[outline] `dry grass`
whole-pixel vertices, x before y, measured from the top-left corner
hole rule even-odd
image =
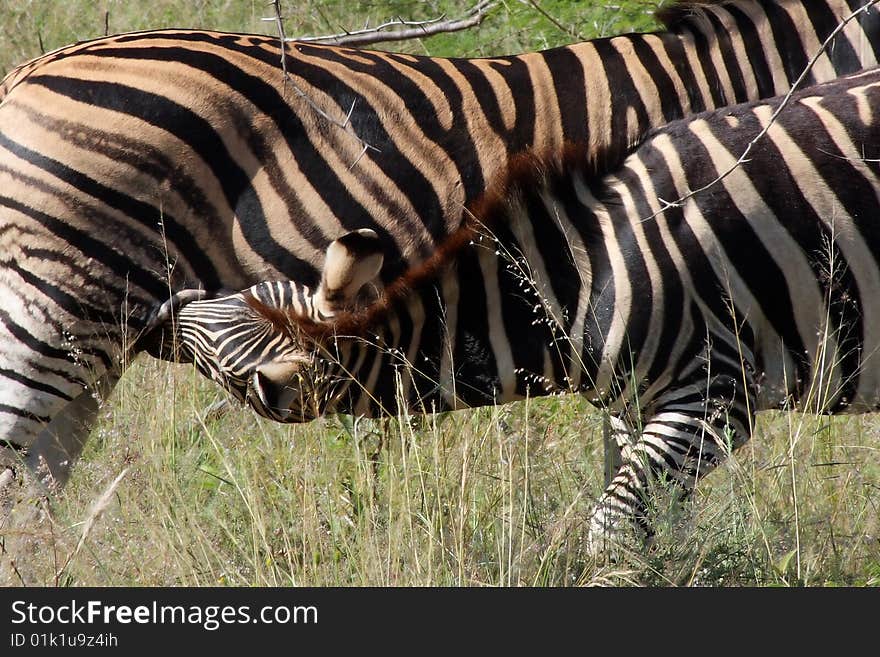
[[[754,444],[738,452],[732,462],[706,479],[685,512],[660,513],[658,537],[651,549],[610,564],[595,562],[583,552],[584,519],[602,487],[600,418],[581,399],[571,396],[434,416],[351,423],[347,418],[329,418],[298,427],[272,424],[242,410],[204,421],[200,413],[222,394],[187,368],[143,359],[125,376],[71,483],[54,506],[54,522],[29,568],[29,584],[96,585],[591,585],[880,585],[880,549],[877,507],[880,502],[880,448],[876,417],[804,418],[801,438],[793,448],[788,414],[761,414]]]

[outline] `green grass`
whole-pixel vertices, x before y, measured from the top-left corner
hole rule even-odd
[[[649,551],[622,555],[617,563],[596,562],[584,553],[585,520],[602,487],[601,417],[579,397],[567,396],[434,416],[356,422],[344,417],[325,418],[301,427],[272,424],[243,409],[203,420],[204,410],[225,394],[187,367],[161,363],[142,356],[122,379],[65,491],[58,497],[27,573],[28,583],[71,585],[713,585],[880,585],[880,424],[874,416],[830,418],[778,413],[761,414],[752,443],[704,481],[682,512],[661,513],[658,536]],[[258,20],[270,11],[263,2],[177,0],[96,2],[33,0],[0,8],[0,68],[5,69],[44,50],[104,33],[104,11],[108,11],[110,32],[165,26],[195,26],[271,33],[274,27]],[[562,44],[572,39],[653,27],[643,3],[621,2],[616,10],[591,3],[547,0],[539,4],[553,21],[527,3],[510,1],[478,30],[393,46],[397,49],[441,55],[488,55]],[[418,20],[444,11],[458,16],[471,2],[285,2],[288,34],[328,33],[399,15]]]
[[[275,23],[260,20],[274,14],[267,0],[153,0],[146,2],[131,0],[27,0],[4,3],[0,10],[0,74],[31,57],[72,42],[103,36],[106,26],[110,33],[169,27],[186,27],[275,34]],[[390,49],[444,56],[488,56],[566,44],[579,35],[587,38],[636,30],[648,30],[656,27],[650,12],[652,5],[641,0],[627,0],[608,7],[590,0],[546,0],[536,3],[545,13],[540,12],[527,2],[509,1],[494,11],[479,28],[463,32],[439,35],[428,39],[386,44]],[[282,2],[286,34],[290,36],[338,33],[381,23],[399,16],[409,20],[423,20],[445,15],[451,18],[461,17],[476,2],[469,0],[314,0],[295,2]]]
[[[218,419],[201,420],[204,410],[224,394],[186,367],[163,364],[144,358],[127,373],[68,486],[54,505],[54,523],[29,569],[34,583],[72,585],[654,585],[880,585],[880,546],[877,541],[880,470],[876,418],[761,414],[754,442],[705,480],[684,511],[661,514],[658,537],[649,551],[624,555],[617,563],[598,563],[584,553],[585,517],[602,488],[601,419],[580,397],[568,396],[434,416],[373,421],[334,417],[299,426],[274,425],[241,408]],[[78,552],[76,547],[94,504],[122,471],[125,475]],[[788,421],[804,422],[798,433]]]

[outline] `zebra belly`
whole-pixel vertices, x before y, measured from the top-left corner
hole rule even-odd
[[[815,332],[820,339],[816,340],[802,356],[800,369],[797,362],[797,354],[786,348],[782,340],[777,340],[775,348],[757,351],[758,361],[756,380],[757,395],[756,406],[758,410],[787,409],[826,414],[849,413],[865,413],[880,410],[880,356],[876,343],[867,349],[863,342],[846,337],[848,332],[861,331],[861,327],[838,327],[831,332],[818,325]]]

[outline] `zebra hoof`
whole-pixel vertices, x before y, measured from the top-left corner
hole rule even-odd
[[[16,498],[16,490],[19,486],[16,475],[16,471],[11,467],[5,467],[0,474],[0,530],[4,527],[6,519],[10,516],[12,507]]]
[[[52,521],[48,511],[48,501],[46,489],[23,462],[20,455],[5,448],[0,448],[0,586],[27,586],[39,583],[36,564],[39,559],[41,547],[44,543],[48,525]]]
[[[4,529],[13,507],[20,497],[23,481],[21,474],[26,468],[21,455],[14,450],[4,447],[0,447],[0,530]]]

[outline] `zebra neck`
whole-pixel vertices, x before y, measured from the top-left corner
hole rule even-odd
[[[331,341],[331,362],[336,362],[329,380],[337,381],[331,406],[336,411],[373,416],[406,408],[415,412],[483,406],[557,393],[593,391],[601,357],[612,358],[602,350],[611,319],[591,309],[608,289],[592,285],[594,267],[606,283],[610,275],[603,234],[582,167],[549,175],[543,186],[523,184],[492,225],[448,255],[448,259],[429,278],[417,279],[409,293],[394,303],[379,322]]]

